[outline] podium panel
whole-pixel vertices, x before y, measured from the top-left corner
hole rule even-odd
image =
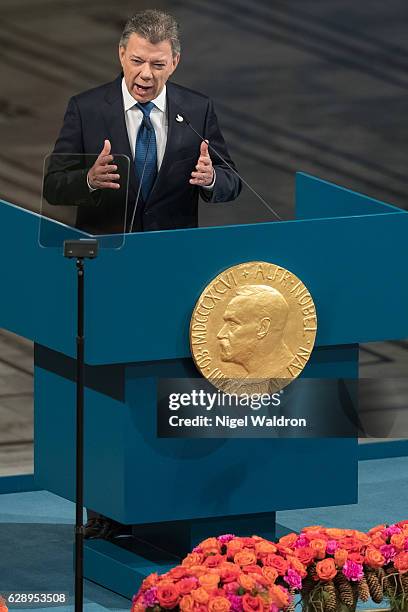
[[[298,221],[143,233],[127,235],[123,250],[103,252],[87,266],[85,442],[85,503],[89,507],[119,521],[135,525],[135,533],[147,534],[152,544],[166,537],[167,556],[150,561],[141,554],[105,542],[87,543],[85,565],[87,577],[129,597],[136,589],[137,581],[149,572],[170,566],[199,539],[227,530],[245,535],[255,532],[273,538],[276,510],[354,503],[357,499],[357,441],[353,439],[161,439],[156,436],[156,390],[158,377],[181,377],[192,372],[189,344],[189,323],[194,304],[207,282],[226,268],[245,261],[267,261],[291,271],[306,284],[316,305],[319,324],[316,346],[302,375],[314,378],[356,378],[358,374],[358,343],[408,337],[408,286],[404,281],[408,256],[407,212],[306,175],[297,175]],[[0,204],[0,224],[8,228],[0,245],[2,256],[13,263],[1,272],[7,290],[0,308],[0,326],[33,340],[35,344],[35,476],[37,485],[74,500],[75,320],[75,276],[71,264],[55,249],[41,249],[37,241],[39,216],[4,202]],[[20,238],[18,246],[12,238],[18,230]]]

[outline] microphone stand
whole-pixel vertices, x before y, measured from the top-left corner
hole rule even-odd
[[[147,162],[147,158],[149,150],[151,140],[154,129],[150,119],[143,115],[143,119],[142,124],[148,130],[149,134],[145,157],[139,181],[139,184],[135,202],[132,216],[129,228],[129,233],[132,233],[134,224],[136,211],[140,196],[141,192],[142,184],[146,168]]]
[[[84,467],[84,373],[85,367],[84,354],[85,345],[84,322],[85,288],[84,283],[85,275],[84,258],[94,259],[98,253],[98,240],[89,240],[72,240],[64,241],[64,257],[71,258],[76,258],[77,278],[77,329],[76,344],[77,348],[76,361],[76,492],[75,547],[75,612],[83,612],[83,546],[84,536],[83,513]]]
[[[200,140],[207,143],[208,147],[211,151],[217,155],[221,160],[243,183],[263,204],[279,221],[283,220],[279,215],[267,201],[247,182],[216,149],[216,148],[212,146],[210,142],[206,139],[195,129],[189,120],[184,113],[180,114],[178,113],[175,117],[175,121],[182,124],[185,120],[187,126],[198,136]]]

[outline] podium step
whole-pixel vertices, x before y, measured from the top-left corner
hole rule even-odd
[[[159,549],[146,547],[146,556],[144,557],[123,547],[104,540],[86,540],[84,546],[84,572],[85,578],[129,599],[137,592],[142,580],[152,572],[165,573],[177,564],[181,560]],[[143,543],[139,542],[143,551]]]

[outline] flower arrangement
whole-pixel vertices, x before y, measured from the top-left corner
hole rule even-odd
[[[303,580],[301,589],[302,605],[305,610],[319,612],[352,611],[356,609],[358,600],[366,603],[370,598],[376,603],[381,603],[384,599],[388,599],[391,609],[397,612],[408,612],[408,535],[408,520],[392,526],[380,525],[365,533],[356,530],[329,528],[318,526],[307,527],[298,535],[290,533],[290,547],[294,553],[307,568],[307,577]]]
[[[245,537],[238,537],[229,534],[209,538],[200,543],[179,565],[163,575],[152,574],[144,580],[139,591],[133,598],[132,612],[175,610],[186,612],[274,612],[288,609],[293,603],[293,591],[301,588],[302,578],[307,575],[303,563],[282,544],[275,544],[259,536]]]
[[[378,525],[365,533],[351,529],[326,528],[321,526],[305,527],[299,534],[291,533],[273,543],[259,536],[239,537],[230,534],[209,538],[200,543],[179,565],[163,575],[152,574],[144,580],[132,603],[132,612],[163,612],[171,610],[185,612],[293,612],[295,592],[301,593],[301,604],[304,612],[354,612],[359,600],[366,603],[370,598],[377,604],[387,599],[392,612],[408,612],[408,520],[391,525]]]

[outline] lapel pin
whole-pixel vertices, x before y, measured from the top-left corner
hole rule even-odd
[[[176,117],[176,121],[180,123],[184,121],[183,115],[182,117],[180,114],[177,114]]]

